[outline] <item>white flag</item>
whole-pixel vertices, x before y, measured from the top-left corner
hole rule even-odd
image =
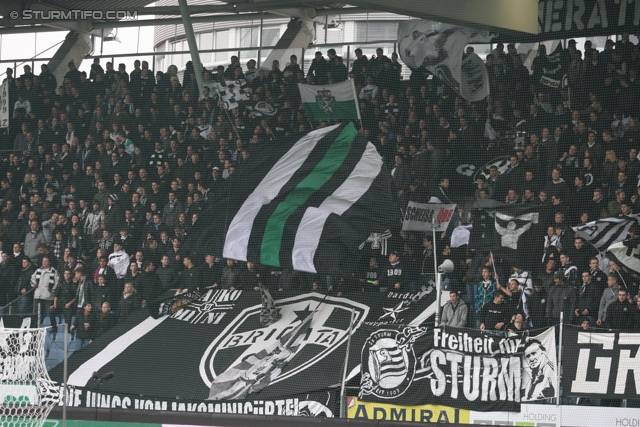
[[[0,85],[0,128],[5,128],[9,126],[9,89],[8,84],[6,82]]]
[[[475,55],[463,60],[464,50],[470,39],[479,32],[473,29],[426,20],[409,20],[400,24],[398,30],[398,43],[400,56],[405,63],[414,70],[423,66],[444,82],[466,99],[473,102],[483,99],[489,94],[488,74],[485,66],[481,59]]]

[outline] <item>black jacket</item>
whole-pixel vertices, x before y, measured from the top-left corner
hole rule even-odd
[[[101,320],[99,316],[96,323],[95,334],[96,338],[102,335],[117,324],[117,319],[115,315],[111,312]]]
[[[133,312],[140,308],[141,304],[139,295],[136,293],[134,293],[125,298],[123,294],[120,299],[117,310],[117,316],[118,322],[121,322]]]
[[[546,309],[546,318],[552,322],[558,321],[560,317],[560,312],[564,312],[564,323],[572,322],[574,317],[574,313],[573,311],[577,305],[576,291],[574,287],[567,284],[564,284],[560,286],[556,285],[549,291]]]
[[[595,281],[591,281],[586,284],[583,283],[577,287],[577,305],[576,307],[581,314],[584,309],[589,310],[589,315],[596,317],[599,309],[599,304],[602,293],[601,287]]]
[[[626,301],[622,303],[618,300],[608,305],[605,323],[606,328],[622,331],[634,331],[636,327],[633,320],[636,320],[636,307],[630,303]]]
[[[480,322],[485,325],[485,328],[491,330],[495,330],[495,325],[502,322],[508,323],[510,315],[509,316],[510,306],[506,303],[497,304],[493,301],[488,302],[490,303],[485,304],[480,314]],[[504,326],[501,330],[505,330]]]
[[[36,267],[31,263],[28,268],[21,270],[17,280],[16,288],[16,292],[19,296],[21,294],[21,290],[24,289],[28,292],[32,289],[31,282],[31,277],[36,270]]]

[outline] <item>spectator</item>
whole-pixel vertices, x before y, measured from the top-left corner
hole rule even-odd
[[[527,300],[527,305],[529,312],[529,319],[527,319],[532,328],[537,329],[547,327],[546,314],[546,306],[548,299],[547,291],[541,283],[536,281],[534,284],[534,292]]]
[[[54,298],[54,305],[58,306],[57,313],[59,317],[61,315],[67,325],[71,325],[72,318],[77,311],[77,306],[75,305],[77,293],[77,286],[73,280],[73,273],[71,269],[65,268]]]
[[[506,295],[501,292],[496,292],[494,295],[493,300],[485,304],[480,314],[480,329],[483,330],[504,331],[506,323],[509,321],[508,307],[504,303]]]
[[[16,290],[18,296],[23,296],[18,301],[18,310],[20,314],[26,314],[31,309],[34,299],[34,295],[33,288],[31,284],[31,277],[35,274],[36,268],[29,257],[23,255],[18,258],[21,266],[17,280]]]
[[[461,295],[461,291],[450,291],[449,295],[450,299],[444,306],[442,310],[441,324],[443,325],[455,327],[465,327],[467,322],[468,307]]]
[[[182,256],[184,268],[182,272],[182,276],[180,280],[180,285],[177,291],[177,294],[186,292],[191,290],[192,291],[200,290],[202,285],[200,273],[199,269],[196,268],[194,262],[194,257],[188,254],[183,257]],[[217,283],[212,286],[217,287],[218,285]]]
[[[45,256],[42,260],[42,266],[35,271],[31,277],[31,286],[36,289],[34,295],[34,302],[38,309],[40,314],[39,318],[41,327],[45,316],[49,317],[51,324],[51,332],[55,334],[57,331],[57,324],[55,315],[57,307],[55,303],[55,294],[59,285],[59,276],[57,270],[52,267],[49,256]]]
[[[140,308],[140,299],[135,288],[131,282],[127,282],[124,286],[118,306],[117,313],[116,315],[119,323],[123,322],[129,315],[135,311]]]
[[[592,275],[587,271],[582,273],[582,285],[577,288],[577,305],[574,311],[575,317],[576,320],[581,319],[588,318],[590,324],[594,323],[596,319],[599,306],[600,298],[602,294],[600,286],[594,281]]]
[[[27,233],[24,240],[24,254],[30,258],[32,262],[37,263],[39,254],[38,247],[42,244],[46,245],[46,239],[43,232],[39,227],[38,221],[33,220],[30,225],[30,232]]]
[[[126,252],[123,251],[122,246],[120,242],[117,241],[113,243],[114,252],[108,256],[108,263],[109,267],[113,268],[116,275],[117,279],[122,280],[126,276],[128,269],[129,261],[129,257]]]
[[[631,332],[636,331],[637,323],[634,323],[635,318],[634,307],[629,298],[629,295],[626,289],[618,288],[617,300],[608,305],[606,312],[605,322],[604,326],[610,330],[615,330],[623,332]]]
[[[104,334],[112,328],[117,324],[117,319],[111,308],[111,304],[106,301],[102,303],[100,315],[98,316],[95,328],[95,338],[97,338]]]
[[[551,288],[548,294],[548,300],[546,306],[546,316],[548,324],[553,325],[559,324],[561,319],[561,313],[563,314],[562,323],[573,323],[574,319],[574,308],[577,304],[575,288],[571,285],[567,283],[566,277],[562,271],[556,271],[554,278],[555,286]]]
[[[76,331],[76,336],[78,340],[77,349],[81,349],[87,346],[94,338],[97,321],[96,316],[92,309],[92,305],[90,301],[83,302],[83,304],[81,309],[76,312],[74,324],[70,328],[71,331]]]
[[[614,275],[610,275],[607,280],[607,288],[604,290],[600,299],[599,307],[598,316],[596,323],[598,326],[602,326],[606,325],[606,319],[608,307],[619,298],[619,293],[618,291],[620,288],[618,281],[618,277]]]

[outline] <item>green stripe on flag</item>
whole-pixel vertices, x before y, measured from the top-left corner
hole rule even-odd
[[[358,120],[356,101],[354,100],[350,100],[348,101],[334,102],[331,106],[330,112],[323,110],[317,102],[308,102],[303,104],[307,113],[309,121],[332,120]]]
[[[314,168],[287,196],[277,207],[267,222],[261,245],[260,258],[263,265],[280,266],[279,256],[285,224],[289,217],[296,209],[305,204],[311,195],[318,190],[329,180],[342,164],[350,151],[358,132],[353,123],[349,123],[332,143],[324,157]]]

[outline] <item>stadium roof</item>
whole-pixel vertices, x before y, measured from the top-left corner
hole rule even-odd
[[[419,18],[436,20],[501,33],[538,34],[538,0],[519,0],[516,6],[512,0],[484,0],[480,2],[472,2],[465,0],[406,0],[395,2],[383,0],[350,0],[349,7],[329,1],[274,0],[232,1],[210,5],[203,5],[201,0],[188,0],[190,16],[218,21],[242,19],[242,14],[254,19],[256,14],[263,13],[265,18],[287,16],[309,19],[322,16],[357,13],[387,12]],[[156,19],[126,22],[130,25],[163,25],[163,19],[180,17],[178,6],[147,6],[154,3],[148,0],[35,0],[30,2],[22,0],[3,0],[0,4],[0,31],[5,34],[12,33],[69,30],[99,34],[103,29],[117,27],[115,20],[74,19],[65,21],[46,19],[24,19],[23,10],[54,11],[88,10],[95,11],[136,11],[139,15],[156,15]]]

